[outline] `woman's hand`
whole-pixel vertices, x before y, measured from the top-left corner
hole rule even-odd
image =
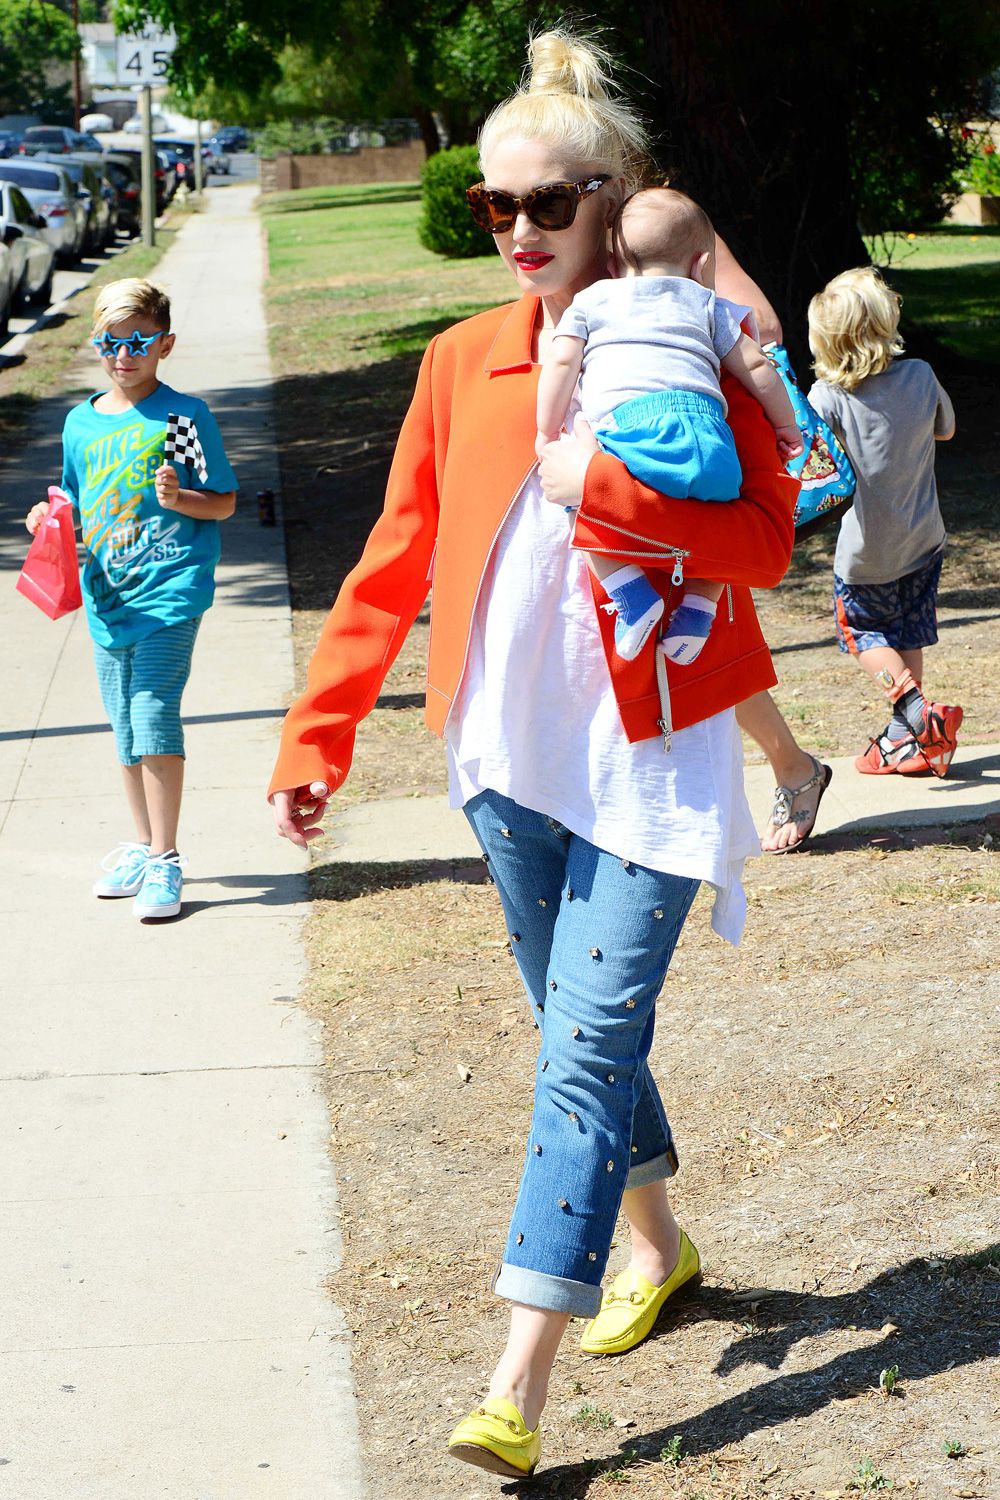
[[[321,822],[326,810],[330,796],[329,787],[323,782],[315,781],[306,786],[274,792],[271,798],[277,833],[299,847],[306,849],[310,840],[317,838],[323,833]]]
[[[171,464],[165,463],[158,468],[154,477],[154,485],[157,500],[162,509],[175,509],[180,491],[179,477],[176,470]]]
[[[36,535],[49,509],[49,501],[36,503],[25,518],[25,527],[32,536]]]
[[[540,457],[539,468],[540,481],[546,500],[565,506],[578,506],[582,501],[585,477],[591,459],[598,451],[598,445],[591,428],[585,419],[578,415],[575,421],[572,436],[565,436],[547,446]]]

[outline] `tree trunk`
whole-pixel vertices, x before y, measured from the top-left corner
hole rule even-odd
[[[793,362],[808,386],[808,360],[805,313],[809,298],[836,273],[869,260],[858,226],[849,162],[850,59],[838,44],[837,11],[831,0],[778,0],[752,5],[739,0],[647,0],[642,9],[651,77],[656,81],[652,122],[659,141],[658,160],[673,181],[706,207],[718,231],[779,312]]]
[[[440,138],[433,114],[429,109],[420,105],[413,107],[413,116],[417,121],[420,128],[422,141],[428,158],[439,151],[441,147]]]

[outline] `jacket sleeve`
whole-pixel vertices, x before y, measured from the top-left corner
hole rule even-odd
[[[604,552],[639,566],[669,568],[680,554],[687,575],[758,588],[773,587],[782,579],[789,563],[794,535],[793,510],[800,483],[786,474],[778,458],[773,430],[758,402],[731,377],[723,375],[723,389],[744,478],[739,497],[724,504],[666,497],[635,480],[619,460],[601,451],[588,465],[582,502],[576,517],[573,545],[583,550]]]
[[[373,707],[386,676],[428,593],[430,565],[437,533],[438,511],[431,378],[435,344],[432,340],[422,362],[414,396],[403,423],[390,470],[384,508],[369,537],[360,560],[346,579],[327,619],[309,665],[306,690],[290,707],[283,724],[279,752],[268,795],[279,789],[294,789],[322,779],[333,790],[344,782],[351,764],[357,726]]]

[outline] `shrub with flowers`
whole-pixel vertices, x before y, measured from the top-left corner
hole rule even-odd
[[[966,128],[961,133],[968,146],[968,156],[962,175],[963,190],[986,196],[1000,196],[1000,151],[990,132],[986,130],[976,131]]]

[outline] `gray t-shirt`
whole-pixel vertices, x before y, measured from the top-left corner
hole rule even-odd
[[[693,391],[716,399],[727,414],[719,383],[721,361],[733,348],[741,335],[740,321],[747,311],[687,278],[664,276],[599,280],[577,294],[557,326],[556,335],[568,335],[585,340],[582,388],[582,411],[593,427],[601,424],[615,407],[637,396],[668,390]]]
[[[808,401],[842,439],[858,478],[853,505],[842,520],[835,551],[834,572],[849,584],[877,584],[895,581],[925,566],[944,545],[946,534],[939,507],[934,471],[935,435],[949,432],[955,423],[952,403],[928,364],[919,359],[897,359],[884,371],[861,382],[852,392],[821,380],[810,389]]]

